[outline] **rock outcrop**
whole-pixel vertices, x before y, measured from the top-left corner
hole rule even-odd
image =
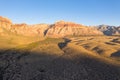
[[[57,22],[55,24],[51,25],[51,26],[46,35],[46,36],[53,37],[60,37],[69,36],[73,36],[88,35],[102,35],[104,34],[96,29],[96,28],[84,26],[84,25],[74,23],[70,22],[61,21]]]
[[[94,27],[90,27],[83,25],[71,22],[60,21],[55,23],[56,24],[47,25],[49,24],[42,24],[28,25],[24,23],[22,24],[13,24],[12,21],[7,18],[1,17],[0,15],[0,35],[6,35],[6,32],[8,36],[9,33],[12,33],[25,36],[37,36],[35,35],[42,37],[46,36],[49,37],[54,37],[54,38],[58,37],[73,36],[79,36],[83,35],[81,36],[88,35],[120,35],[120,26],[116,27],[114,26],[102,25]]]
[[[97,27],[99,31],[103,32],[105,36],[106,35],[120,35],[120,26],[117,27],[115,26],[102,25],[101,25]]]
[[[12,27],[10,31],[14,33],[19,34],[26,36],[33,36],[37,35],[41,37],[45,36],[44,35],[44,32],[47,28],[48,30],[49,25],[45,24],[38,24],[34,25],[20,24],[14,24],[16,25],[12,25]]]
[[[40,24],[32,25],[28,25],[24,23],[22,24],[12,24],[12,21],[6,18],[2,17],[0,17],[0,35],[9,35],[7,34],[12,33],[25,36],[37,36],[35,35],[42,37],[44,36],[44,32],[49,26],[50,25],[44,24]]]
[[[30,25],[24,24],[26,23],[20,24],[12,24],[12,21],[6,18],[0,17],[0,34],[3,34],[5,29],[6,31],[7,29],[7,32],[13,33],[26,36],[34,36],[36,35],[41,37],[45,36],[50,37],[56,37],[54,38],[58,37],[71,36],[87,35],[102,35],[102,32],[99,31],[95,28],[89,27],[79,24],[78,24],[71,22],[60,21],[55,23],[55,24],[50,25],[46,24],[42,24]]]
[[[12,24],[12,21],[7,18],[1,17],[0,15],[0,27],[7,28],[5,29],[10,29]]]
[[[0,35],[6,35],[4,31],[5,30],[3,29],[8,30],[11,28],[12,22],[12,21],[6,18],[0,16]]]

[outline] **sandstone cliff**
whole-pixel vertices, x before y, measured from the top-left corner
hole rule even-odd
[[[7,28],[5,29],[10,29],[11,24],[12,26],[12,21],[6,18],[0,16],[0,27]]]
[[[88,35],[102,35],[103,33],[92,27],[88,27],[80,24],[73,23],[71,22],[60,21],[58,22],[54,23],[56,24],[51,25],[50,29],[48,31],[46,36],[55,37],[60,37],[69,36],[73,36]]]
[[[32,25],[28,25],[24,23],[25,24],[12,24],[12,21],[6,18],[2,17],[0,17],[0,35],[9,35],[7,34],[12,33],[25,36],[37,36],[35,35],[42,37],[44,36],[44,32],[49,26],[50,25],[44,24],[40,24]]]
[[[45,24],[38,24],[34,25],[20,24],[14,24],[16,25],[12,25],[12,27],[10,31],[14,33],[19,34],[26,36],[33,36],[37,35],[41,37],[45,36],[44,35],[44,32],[47,28],[48,30],[49,25]]]
[[[25,24],[12,24],[12,21],[6,18],[0,17],[0,35],[5,35],[4,31],[5,33],[5,31],[10,32],[7,34],[12,33],[25,36],[37,36],[35,35],[42,37],[46,36],[49,37],[54,37],[54,38],[58,37],[73,36],[88,35],[101,35],[104,34],[96,29],[96,28],[84,26],[85,25],[78,24],[71,22],[60,21],[55,23],[55,24],[50,25],[46,24],[40,24],[32,25],[28,25],[24,23]]]

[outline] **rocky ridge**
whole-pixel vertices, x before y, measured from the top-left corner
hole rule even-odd
[[[79,24],[77,24],[72,22],[58,21],[60,22],[55,22],[57,23],[53,24],[51,28],[49,28],[49,29],[46,36],[54,37],[58,37],[59,35],[59,37],[70,36],[74,36],[89,35],[103,35],[103,33],[99,31],[95,28],[86,26]]]
[[[98,30],[102,32],[106,35],[120,35],[120,26],[116,27],[116,26],[102,25],[100,25],[96,28],[98,28]]]
[[[0,15],[0,34],[3,34],[4,33],[3,29],[5,29],[9,30],[11,28],[12,22],[12,21],[7,18],[1,17]]]
[[[103,25],[98,26],[94,27],[90,27],[83,25],[71,22],[59,21],[53,24],[42,24],[28,25],[24,23],[22,24],[13,24],[12,21],[7,18],[1,17],[0,18],[0,35],[5,35],[5,31],[4,33],[5,30],[9,32],[21,35],[28,36],[34,36],[36,35],[42,37],[46,36],[49,37],[55,37],[53,38],[60,37],[71,36],[92,35],[120,35],[120,27],[111,26]]]

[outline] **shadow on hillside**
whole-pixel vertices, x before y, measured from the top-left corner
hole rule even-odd
[[[44,31],[44,35],[45,37],[48,31],[53,25],[50,25],[49,28]]]
[[[120,43],[119,38],[115,38],[117,39],[114,39],[110,42]]]
[[[118,51],[114,53],[110,56],[113,57],[120,57],[120,51]]]
[[[49,28],[44,31],[44,36],[46,36],[47,32],[48,32]]]
[[[92,50],[96,51],[98,54],[102,54],[104,51],[105,50],[101,49],[97,46],[98,47],[94,47]]]
[[[58,43],[58,47],[61,49],[62,49],[66,46],[67,46],[68,43],[72,41],[66,38],[64,38],[64,42],[62,42]]]
[[[112,35],[111,31],[103,31],[103,34],[107,36],[111,36]]]
[[[72,59],[61,57],[59,57],[54,55],[50,55],[45,53],[39,52],[40,53],[26,51],[8,50],[0,50],[0,80],[120,80],[120,67],[116,66],[113,66],[96,60],[88,57],[83,57],[75,56],[77,57]]]
[[[105,44],[112,45],[116,45],[116,44],[108,42],[105,42]]]

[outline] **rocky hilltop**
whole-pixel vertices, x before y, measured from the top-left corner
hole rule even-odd
[[[0,16],[0,34],[3,34],[3,29],[5,29],[9,30],[11,28],[12,22],[12,21],[7,18],[5,18]]]
[[[80,24],[78,24],[71,22],[60,21],[58,22],[54,23],[56,24],[51,25],[51,27],[49,28],[46,36],[54,37],[58,37],[59,36],[60,37],[69,36],[73,36],[88,35],[102,35],[103,33],[92,27],[85,26]]]
[[[25,36],[37,36],[35,35],[42,37],[44,36],[44,32],[47,28],[48,30],[49,25],[45,24],[40,24],[32,25],[28,25],[24,23],[22,24],[13,24],[12,21],[6,18],[2,17],[0,17],[0,35],[7,35],[7,33],[10,34],[8,33],[12,33]]]
[[[48,30],[49,25],[45,24],[38,24],[34,25],[20,24],[14,24],[13,26],[12,24],[10,31],[14,33],[19,34],[26,36],[33,36],[37,35],[41,37],[45,36],[44,35],[44,32],[47,28]]]
[[[11,26],[12,22],[12,21],[7,18],[1,17],[0,15],[0,25],[1,27],[5,27],[8,26],[6,27]]]
[[[116,26],[102,25],[100,25],[96,28],[98,28],[98,30],[102,32],[106,35],[120,35],[120,26],[116,27]]]
[[[28,36],[32,36],[39,35],[41,37],[45,36],[50,37],[57,37],[72,36],[87,35],[100,35],[104,34],[102,32],[97,30],[96,28],[84,26],[85,25],[78,24],[71,22],[60,21],[55,23],[56,24],[47,25],[49,24],[42,24],[28,25],[24,23],[25,24],[13,24],[12,21],[6,18],[2,17],[0,17],[0,33],[1,35],[5,35],[5,31],[21,35]]]

